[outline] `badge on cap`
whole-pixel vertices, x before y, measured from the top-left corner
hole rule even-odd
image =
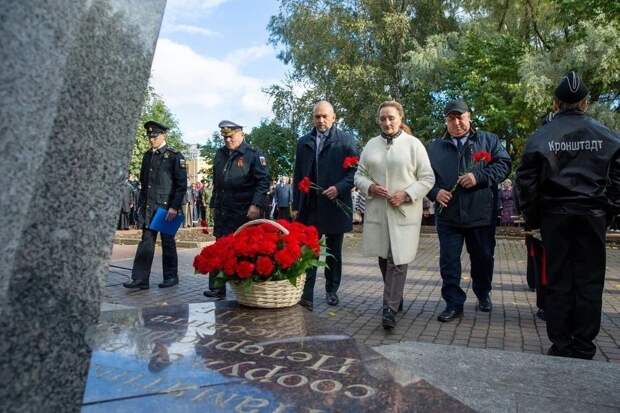
[[[264,156],[259,156],[259,160],[261,164],[261,165],[266,166],[266,160]]]
[[[178,161],[180,162],[180,167],[183,169],[187,168],[186,167],[186,162],[184,158],[182,158]]]

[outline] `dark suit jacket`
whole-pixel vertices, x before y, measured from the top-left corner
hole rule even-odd
[[[348,156],[359,156],[354,139],[351,135],[340,130],[334,125],[330,130],[319,155],[318,170],[318,176],[315,162],[316,142],[316,129],[299,139],[297,143],[294,171],[293,192],[293,209],[299,211],[298,220],[307,225],[315,225],[320,233],[327,234],[335,234],[347,232],[352,230],[352,218],[334,202],[312,190],[307,195],[298,190],[298,184],[304,177],[308,177],[315,183],[324,189],[334,185],[338,191],[338,198],[351,209],[352,205],[351,193],[354,183],[355,168],[343,169],[344,158]]]

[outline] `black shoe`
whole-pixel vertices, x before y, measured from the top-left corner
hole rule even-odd
[[[481,312],[491,312],[492,308],[492,303],[490,297],[487,297],[487,298],[480,300],[479,299],[478,308]]]
[[[124,288],[135,289],[140,289],[142,290],[149,289],[149,285],[148,281],[133,280],[130,282],[123,283]]]
[[[463,313],[463,310],[451,309],[446,308],[438,317],[438,321],[442,322],[446,322],[462,317]]]
[[[384,329],[388,330],[392,329],[396,326],[395,313],[395,312],[388,307],[385,307],[383,310],[382,324]]]
[[[225,291],[217,290],[207,290],[203,292],[204,296],[210,298],[222,299],[226,297],[226,293]]]
[[[546,321],[545,317],[545,313],[544,310],[540,309],[538,309],[536,313],[536,317],[543,321]]]
[[[338,297],[336,293],[332,293],[328,292],[326,295],[327,304],[333,306],[334,306],[338,305],[339,301]]]
[[[308,311],[313,312],[313,302],[305,299],[301,299],[299,302],[299,305],[307,309]]]
[[[178,284],[180,282],[179,281],[178,277],[173,278],[165,279],[162,283],[158,284],[158,287],[161,288],[166,288],[174,286]]]
[[[572,353],[571,353],[570,349],[566,349],[562,350],[558,349],[555,345],[553,345],[547,350],[547,355],[551,356],[562,357],[572,357]]]
[[[404,300],[402,297],[399,305],[398,310],[397,312],[401,312],[403,309]]]

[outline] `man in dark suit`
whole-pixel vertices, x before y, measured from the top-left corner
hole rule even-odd
[[[140,176],[141,186],[138,205],[139,226],[143,229],[142,238],[137,249],[132,272],[132,281],[123,284],[124,287],[132,289],[148,289],[150,273],[154,254],[156,240],[158,232],[149,229],[149,225],[158,208],[163,208],[167,210],[166,220],[173,220],[177,215],[182,205],[186,190],[187,176],[186,163],[182,154],[176,150],[166,145],[166,133],[169,128],[155,121],[148,121],[144,125],[151,147],[144,155],[141,167]],[[161,233],[162,244],[163,282],[158,285],[162,289],[178,284],[178,263],[176,247],[174,236]]]
[[[294,170],[293,197],[293,217],[305,224],[315,226],[321,236],[325,236],[328,256],[325,272],[326,282],[326,297],[328,305],[337,305],[339,301],[337,293],[341,280],[342,259],[341,254],[344,233],[352,230],[352,217],[338,206],[334,200],[338,199],[352,210],[351,191],[356,168],[343,168],[344,158],[350,156],[357,156],[356,146],[353,137],[334,126],[335,113],[332,105],[326,101],[320,101],[314,106],[313,113],[314,128],[311,132],[300,138],[297,144]],[[313,307],[313,293],[316,276],[316,268],[308,270],[301,305],[312,311]],[[313,190],[307,193],[299,192],[298,184],[305,176],[324,190],[320,193]]]

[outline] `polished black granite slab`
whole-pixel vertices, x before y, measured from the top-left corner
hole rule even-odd
[[[369,348],[347,336],[323,330],[319,318],[299,307],[275,310],[258,310],[238,306],[232,301],[104,312],[99,325],[88,334],[88,341],[93,350],[82,410],[86,412],[142,412],[163,411],[186,412],[278,412],[423,412],[468,412],[473,410],[427,382],[407,372]]]

